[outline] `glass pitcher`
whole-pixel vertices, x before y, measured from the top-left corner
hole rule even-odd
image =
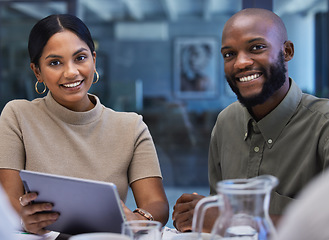
[[[204,198],[200,200],[196,206],[193,218],[192,227],[192,231],[201,233],[202,230],[205,212],[209,207],[219,207],[220,213],[212,229],[211,236],[212,240],[218,239],[239,240],[267,240],[271,238],[276,234],[275,229],[268,212],[271,190],[278,184],[278,180],[276,177],[269,175],[262,175],[260,176],[248,179],[240,179],[224,180],[217,183],[217,195]]]

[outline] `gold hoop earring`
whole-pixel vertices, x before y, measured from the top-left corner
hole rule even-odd
[[[96,76],[96,80],[91,83],[96,84],[99,80],[99,75],[97,71],[95,71]]]
[[[47,88],[45,83],[43,82],[42,82],[44,85],[44,90],[41,92],[38,91],[38,85],[39,81],[36,81],[35,87],[35,91],[39,94],[41,94],[45,93]]]

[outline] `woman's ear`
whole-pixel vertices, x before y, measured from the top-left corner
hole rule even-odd
[[[30,67],[34,73],[36,77],[39,82],[42,82],[40,69],[36,64],[32,63],[31,62]]]
[[[290,61],[293,58],[294,54],[294,46],[292,42],[290,41],[286,41],[284,44],[284,51],[283,49],[284,54],[284,58],[286,62]]]
[[[96,54],[95,50],[92,54],[93,59],[94,63],[94,67],[96,71]]]

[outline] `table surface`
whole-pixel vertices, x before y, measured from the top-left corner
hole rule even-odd
[[[46,234],[42,236],[31,234],[26,233],[22,232],[19,232],[15,234],[17,240],[55,240],[59,235],[59,233],[57,232],[51,232]],[[163,228],[163,233],[162,240],[171,240],[173,236],[174,236],[180,233],[175,229],[166,227]]]

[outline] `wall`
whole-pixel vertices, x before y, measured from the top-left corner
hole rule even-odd
[[[315,90],[315,75],[314,71],[315,53],[314,49],[315,45],[315,40],[314,42],[315,34],[314,30],[315,26],[315,16],[312,14],[293,14],[287,14],[281,17],[285,23],[288,33],[288,38],[294,43],[295,49],[295,54],[293,59],[289,63],[289,72],[290,76],[294,79],[303,91],[314,94]]]
[[[141,39],[131,40],[125,40],[117,41],[113,35],[114,25],[91,26],[91,31],[95,38],[99,40],[99,52],[105,53],[109,59],[107,70],[109,72],[108,79],[111,84],[117,81],[121,82],[123,87],[129,87],[129,82],[131,83],[140,78],[143,82],[143,92],[145,97],[150,98],[163,98],[170,102],[174,101],[179,101],[184,103],[189,111],[201,112],[208,111],[219,111],[230,103],[236,98],[232,95],[224,77],[223,68],[223,63],[220,51],[221,32],[224,24],[228,17],[224,16],[216,21],[207,22],[203,21],[188,21],[180,23],[167,23],[168,27],[168,39],[150,40],[141,41]],[[174,41],[180,37],[199,37],[197,36],[215,38],[217,45],[216,54],[216,78],[218,82],[217,88],[218,94],[214,98],[206,99],[178,99],[174,96],[173,89]],[[117,90],[117,86],[114,86],[109,92]],[[106,36],[104,36],[104,28],[107,31]]]

